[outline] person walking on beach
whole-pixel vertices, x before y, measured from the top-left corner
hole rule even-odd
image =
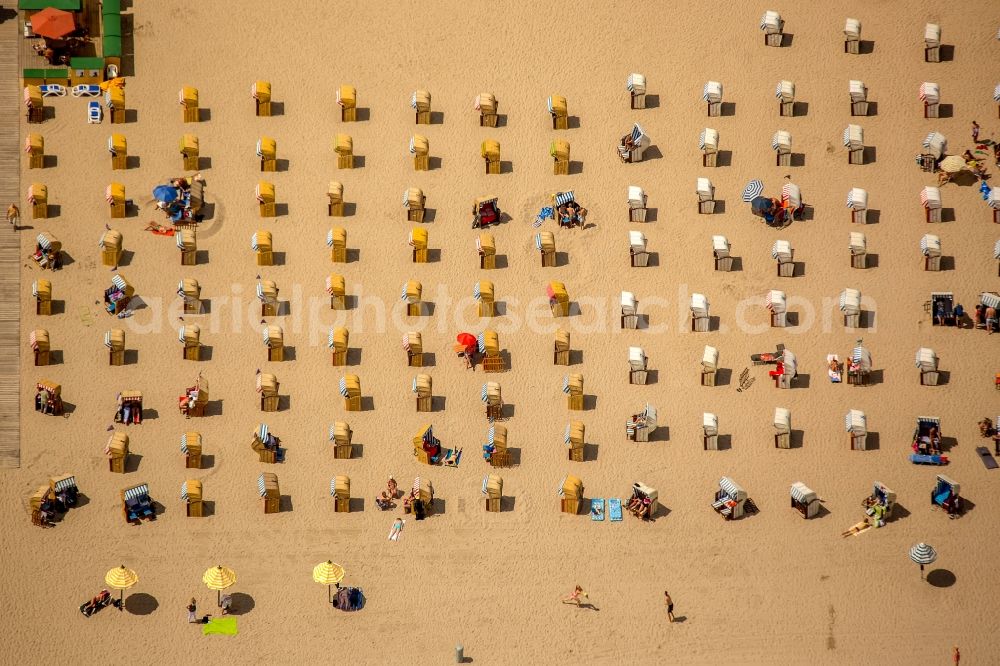
[[[953,662],[955,666],[959,666],[961,656],[960,651],[958,646],[953,646]]]
[[[567,597],[562,599],[562,603],[567,604],[574,604],[581,607],[581,598],[589,598],[588,594],[583,589],[580,585],[576,585],[574,591]]]
[[[7,210],[7,217],[8,221],[16,231],[18,225],[19,219],[19,209],[15,203],[11,203]]]
[[[193,597],[187,607],[188,615],[188,623],[195,623],[197,620],[196,616],[197,610],[196,601]]]
[[[674,605],[671,597],[668,591],[664,591],[665,598],[664,602],[667,610],[667,615],[669,623],[673,623],[675,618],[673,613]]]
[[[971,129],[972,140],[974,144],[978,143],[980,128],[979,124],[973,119]]]

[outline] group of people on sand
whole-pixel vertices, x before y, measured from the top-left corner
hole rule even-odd
[[[584,227],[586,217],[588,213],[587,209],[572,201],[558,207],[557,211],[559,226],[571,227],[576,226]]]
[[[987,139],[981,142],[979,138],[980,126],[976,121],[972,121],[971,136],[976,152],[982,154],[983,158],[978,157],[970,150],[965,150],[961,157],[965,162],[966,169],[979,179],[984,180],[989,177],[986,168],[986,159],[991,145],[994,160],[997,168],[1000,168],[1000,143]],[[956,174],[940,171],[938,174],[939,186],[952,181]]]
[[[992,439],[994,446],[994,451],[996,456],[1000,456],[1000,428],[996,427],[992,420],[988,417],[985,417],[977,423],[982,437]]]

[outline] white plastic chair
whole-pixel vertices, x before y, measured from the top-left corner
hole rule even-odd
[[[88,123],[93,124],[100,124],[102,121],[103,113],[99,101],[90,101],[87,107],[88,119]]]
[[[43,97],[60,97],[65,96],[67,91],[64,86],[57,84],[44,84],[39,87]]]
[[[99,85],[78,84],[78,85],[72,87],[71,92],[72,96],[77,97],[95,97],[99,96],[101,91]]]

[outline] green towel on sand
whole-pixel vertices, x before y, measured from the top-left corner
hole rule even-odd
[[[238,635],[237,620],[234,616],[221,618],[212,619],[206,624],[202,628],[203,635],[215,634],[228,635]]]

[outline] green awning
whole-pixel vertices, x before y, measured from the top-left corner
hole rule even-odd
[[[51,7],[57,9],[69,11],[81,11],[81,0],[18,0],[18,8],[22,10],[27,10],[31,11],[40,10]]]
[[[73,69],[98,70],[103,70],[105,64],[103,58],[95,57],[74,57],[70,59],[70,68]]]
[[[109,36],[114,36],[121,37],[122,33],[121,26],[121,16],[118,14],[105,14],[102,18],[103,23],[102,28],[102,34]]]
[[[68,79],[68,70],[63,68],[59,69],[46,69],[42,71],[44,71],[46,80],[64,80]]]
[[[121,0],[104,0],[101,4],[101,13],[106,15],[109,14],[121,14]]]
[[[103,58],[114,57],[122,58],[122,41],[120,36],[114,36],[106,35],[103,39]]]
[[[44,79],[46,74],[46,69],[23,69],[23,78],[28,79]]]

